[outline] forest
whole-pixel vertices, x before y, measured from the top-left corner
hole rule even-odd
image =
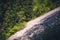
[[[5,40],[6,39],[19,30],[20,30],[24,28],[25,28],[25,26],[27,22],[36,18],[42,15],[43,15],[51,10],[56,8],[60,6],[60,0],[0,0],[0,40]]]

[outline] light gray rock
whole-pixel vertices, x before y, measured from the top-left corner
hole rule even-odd
[[[7,39],[8,40],[60,40],[60,7],[57,8],[47,13],[46,14],[39,17],[35,19],[28,22],[26,26],[26,28],[22,29],[24,30],[19,31]],[[59,34],[59,35],[58,36],[58,34]]]

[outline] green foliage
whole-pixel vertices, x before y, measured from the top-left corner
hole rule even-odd
[[[59,4],[60,0],[34,0],[34,2],[33,6],[34,4],[33,9],[33,13],[35,17],[37,17],[53,9],[59,6],[60,6],[60,2]]]
[[[51,10],[59,6],[60,4],[60,0],[0,0],[0,40],[4,40],[13,34],[17,31],[22,29],[26,26],[25,25],[28,21],[33,19]]]
[[[22,23],[16,25],[12,28],[9,28],[9,30],[6,34],[6,38],[7,38],[11,35],[15,33],[15,32],[20,30],[24,28],[25,28],[26,22],[22,22]]]

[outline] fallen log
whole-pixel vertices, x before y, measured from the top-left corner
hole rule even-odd
[[[35,19],[28,22],[26,26],[26,28],[22,29],[24,30],[19,31],[7,39],[8,40],[60,40],[60,7],[57,8],[47,13],[46,14],[39,17]]]

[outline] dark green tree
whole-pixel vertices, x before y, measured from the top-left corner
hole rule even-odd
[[[31,5],[33,4],[31,4],[32,0],[0,0],[0,40],[5,40],[6,36],[6,32],[7,34],[9,30],[12,30],[10,29],[14,27],[14,24],[15,26],[18,22],[22,22],[28,20],[27,18],[26,20],[27,16],[29,19],[29,17],[31,14],[30,13],[32,9],[29,8],[33,7]],[[31,6],[31,7],[30,7],[30,6]]]

